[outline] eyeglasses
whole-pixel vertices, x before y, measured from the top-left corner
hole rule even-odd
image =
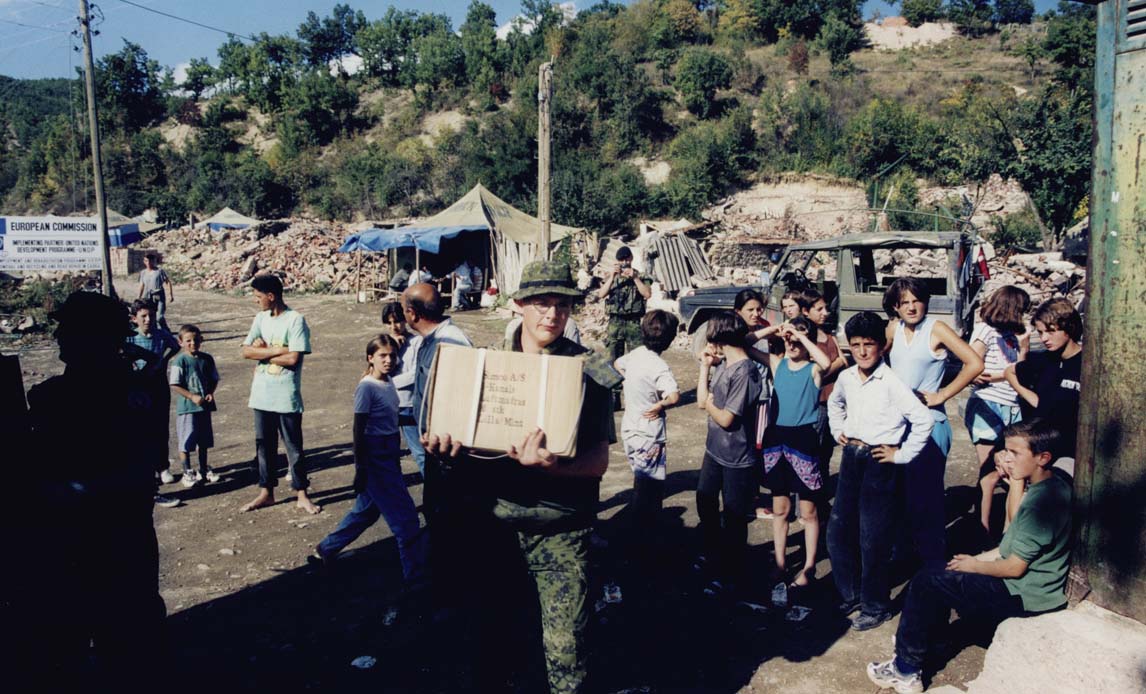
[[[539,298],[541,299],[527,300],[524,305],[531,308],[539,314],[543,315],[547,313],[553,308],[558,314],[565,313],[570,313],[572,309],[572,304],[567,300]]]

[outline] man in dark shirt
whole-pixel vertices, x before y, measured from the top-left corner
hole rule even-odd
[[[608,466],[608,446],[616,441],[609,392],[622,379],[601,356],[561,336],[575,301],[583,296],[574,283],[567,265],[539,260],[524,267],[520,288],[512,297],[522,308],[523,322],[506,344],[507,350],[583,358],[584,396],[580,413],[576,455],[562,458],[546,450],[545,432],[538,429],[507,451],[505,460],[469,460],[449,435],[425,437],[426,453],[455,458],[457,467],[471,467],[476,484],[488,491],[497,530],[492,545],[499,539],[515,544],[504,564],[524,568],[533,584],[541,614],[541,630],[550,692],[581,692],[586,675],[585,631],[589,618],[588,541],[596,515],[600,480]],[[495,648],[504,650],[504,643],[499,641]],[[494,657],[504,659],[504,651]]]

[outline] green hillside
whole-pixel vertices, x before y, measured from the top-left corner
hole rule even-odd
[[[639,0],[628,6],[603,1],[568,22],[544,0],[523,0],[522,14],[533,18],[537,29],[497,39],[493,9],[475,0],[458,31],[444,15],[389,9],[377,19],[341,4],[327,18],[311,14],[294,35],[259,35],[253,43],[230,39],[211,61],[195,59],[182,85],[132,42],[98,62],[97,73],[109,205],[130,215],[155,206],[163,219],[175,222],[228,205],[259,218],[301,214],[333,219],[374,218],[435,212],[480,180],[508,201],[530,212],[536,208],[537,65],[554,58],[553,218],[611,234],[628,229],[639,216],[692,215],[726,194],[781,172],[823,172],[868,183],[878,176],[894,185],[893,209],[914,209],[917,177],[945,183],[983,180],[993,172],[1016,178],[1031,195],[1045,238],[1061,233],[1080,211],[1089,182],[1094,10],[1071,2],[1034,21],[1021,2],[913,3],[905,14],[942,12],[954,19],[960,34],[933,46],[879,51],[866,40],[856,0],[791,3],[780,0]],[[0,125],[8,135],[0,160],[0,198],[5,212],[70,212],[91,201],[84,123],[72,120],[69,99],[76,84],[67,80],[0,80]],[[643,174],[649,161],[669,170],[666,181]],[[329,69],[338,57],[361,70]]]

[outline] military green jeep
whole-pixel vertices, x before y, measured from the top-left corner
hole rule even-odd
[[[864,232],[789,246],[771,272],[768,285],[749,285],[766,297],[765,317],[772,325],[781,321],[781,297],[790,289],[816,288],[826,298],[830,311],[828,327],[842,345],[847,345],[842,329],[849,317],[867,309],[884,315],[882,301],[885,290],[897,277],[911,275],[923,279],[931,292],[929,313],[952,326],[964,339],[970,335],[984,277],[977,262],[977,236],[963,232]],[[703,347],[704,323],[718,310],[732,310],[736,294],[747,286],[722,286],[685,291],[679,301],[683,327],[694,336],[694,348]]]

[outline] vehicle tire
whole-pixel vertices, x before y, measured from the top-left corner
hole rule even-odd
[[[699,360],[707,344],[706,334],[708,321],[706,320],[700,324],[692,335],[691,344],[691,350],[694,356]]]

